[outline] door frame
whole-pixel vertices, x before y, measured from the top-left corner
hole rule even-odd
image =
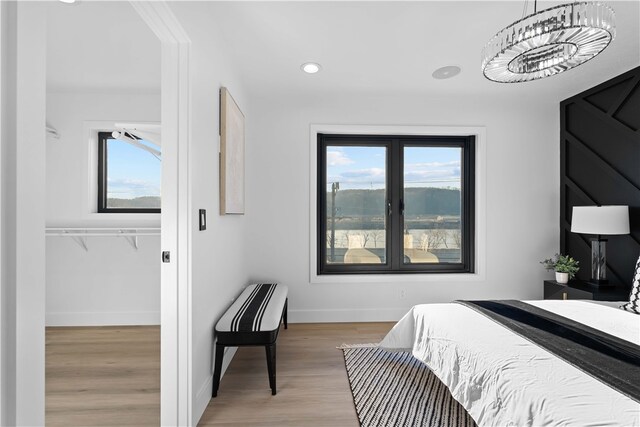
[[[16,141],[16,159],[15,182],[21,190],[17,195],[11,218],[15,223],[15,254],[10,265],[3,265],[15,273],[15,323],[5,326],[15,333],[15,357],[6,370],[2,359],[4,375],[10,370],[15,373],[15,398],[5,401],[12,407],[2,407],[2,417],[19,425],[44,425],[45,374],[44,369],[45,347],[45,288],[44,284],[45,240],[44,196],[46,77],[46,16],[41,4],[20,1],[17,5],[17,68],[16,83]],[[189,54],[190,40],[165,1],[129,1],[134,9],[160,40],[162,53],[161,110],[163,141],[161,240],[162,251],[171,251],[171,263],[161,263],[161,425],[191,425],[191,296],[189,247],[190,241],[190,189],[188,169],[189,139]]]
[[[189,249],[190,241],[190,186],[188,169],[189,143],[189,61],[190,39],[165,1],[140,1],[130,0],[131,5],[161,42],[161,115],[163,160],[162,165],[161,250],[170,252],[170,262],[161,264],[161,425],[174,425],[187,426],[192,424],[191,326],[191,278]]]

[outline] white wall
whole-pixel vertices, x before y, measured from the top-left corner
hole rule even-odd
[[[42,130],[45,123],[45,100],[46,62],[45,47],[46,21],[42,4],[21,2],[17,4],[16,31],[15,80],[8,83],[15,86],[16,96],[15,113],[8,114],[15,120],[15,138],[1,141],[11,154],[7,161],[15,161],[15,166],[8,176],[3,173],[3,182],[11,200],[2,206],[4,226],[13,230],[6,242],[5,250],[14,252],[7,267],[10,282],[6,286],[15,286],[14,299],[8,302],[16,307],[15,316],[8,325],[15,340],[15,346],[8,351],[15,351],[14,365],[15,384],[10,377],[8,387],[15,385],[15,389],[8,391],[15,406],[8,408],[10,418],[17,425],[44,425],[44,364],[45,348],[44,319],[45,276],[44,271],[45,252],[44,225],[45,136]]]
[[[160,123],[160,93],[137,93],[133,90],[104,92],[47,92],[47,122],[57,129],[60,135],[60,139],[47,138],[47,174],[46,215],[48,227],[61,227],[75,225],[98,227],[112,225],[119,226],[123,224],[130,226],[159,226],[159,214],[96,214],[96,199],[91,192],[97,188],[97,170],[90,170],[90,164],[97,165],[97,152],[91,150],[91,144],[97,145],[96,141],[89,141],[91,127],[108,126],[118,122],[145,122]]]
[[[16,401],[15,397],[16,383],[16,311],[15,307],[16,297],[15,245],[16,239],[15,231],[16,219],[15,205],[16,201],[15,181],[16,177],[16,115],[16,2],[0,2],[0,151],[0,352],[0,425],[14,425],[16,417]]]
[[[247,257],[253,278],[267,278],[288,285],[290,290],[290,314],[292,322],[317,322],[396,320],[414,304],[478,298],[541,298],[544,272],[538,261],[557,250],[559,187],[558,140],[559,118],[557,105],[530,100],[523,106],[520,99],[481,99],[472,96],[464,97],[380,97],[344,95],[340,96],[273,98],[253,99],[247,146]],[[350,283],[337,277],[335,283],[311,284],[309,267],[309,188],[310,124],[415,125],[444,126],[484,126],[486,130],[486,179],[487,187],[486,250],[486,277],[479,281],[451,280],[416,282],[415,278],[384,283]]]
[[[90,237],[87,241],[88,251],[84,250],[69,237],[47,237],[46,274],[47,279],[46,312],[46,326],[130,325],[160,325],[160,236],[143,236],[138,238],[138,250],[134,249],[124,238],[108,236],[109,237]]]
[[[109,237],[87,237],[88,252],[84,250],[69,237],[47,237],[46,272],[47,276],[46,319],[48,326],[81,325],[160,324],[160,236],[142,236],[138,238],[138,250],[134,249],[125,238]],[[60,133],[60,139],[47,138],[47,165],[46,220],[49,227],[160,227],[159,214],[95,214],[96,204],[95,189],[97,185],[97,161],[96,140],[90,138],[92,126],[120,122],[160,122],[160,98],[159,94],[126,92],[120,93],[47,93],[47,120]]]
[[[192,411],[193,425],[197,424],[211,397],[213,362],[213,335],[215,324],[244,286],[248,285],[249,271],[249,262],[245,245],[245,233],[248,215],[219,216],[219,169],[218,164],[219,142],[219,89],[223,86],[227,87],[245,115],[247,123],[253,118],[242,86],[232,68],[216,42],[209,37],[195,30],[188,33],[192,41],[190,69],[191,75],[190,128],[189,168],[190,172],[192,233],[191,239],[192,333]],[[198,231],[198,209],[207,209],[207,231]],[[231,352],[225,358],[225,366],[229,364]]]

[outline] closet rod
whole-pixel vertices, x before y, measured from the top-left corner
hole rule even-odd
[[[105,236],[157,236],[161,234],[161,228],[140,228],[132,227],[128,228],[122,227],[116,228],[46,228],[46,236],[78,236],[82,237]]]

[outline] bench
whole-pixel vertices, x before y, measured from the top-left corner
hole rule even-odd
[[[285,285],[273,284],[254,284],[247,287],[216,324],[215,330],[217,337],[212,397],[216,397],[218,391],[225,347],[256,346],[265,346],[269,381],[272,395],[276,395],[276,342],[281,321],[284,321],[285,330],[288,326],[287,321],[288,300],[287,295],[288,289]]]

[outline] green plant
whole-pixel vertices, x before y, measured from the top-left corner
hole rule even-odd
[[[574,278],[576,273],[579,271],[579,262],[570,256],[569,255],[555,254],[554,258],[549,258],[544,260],[540,262],[547,270],[562,273],[568,273],[570,278]]]

